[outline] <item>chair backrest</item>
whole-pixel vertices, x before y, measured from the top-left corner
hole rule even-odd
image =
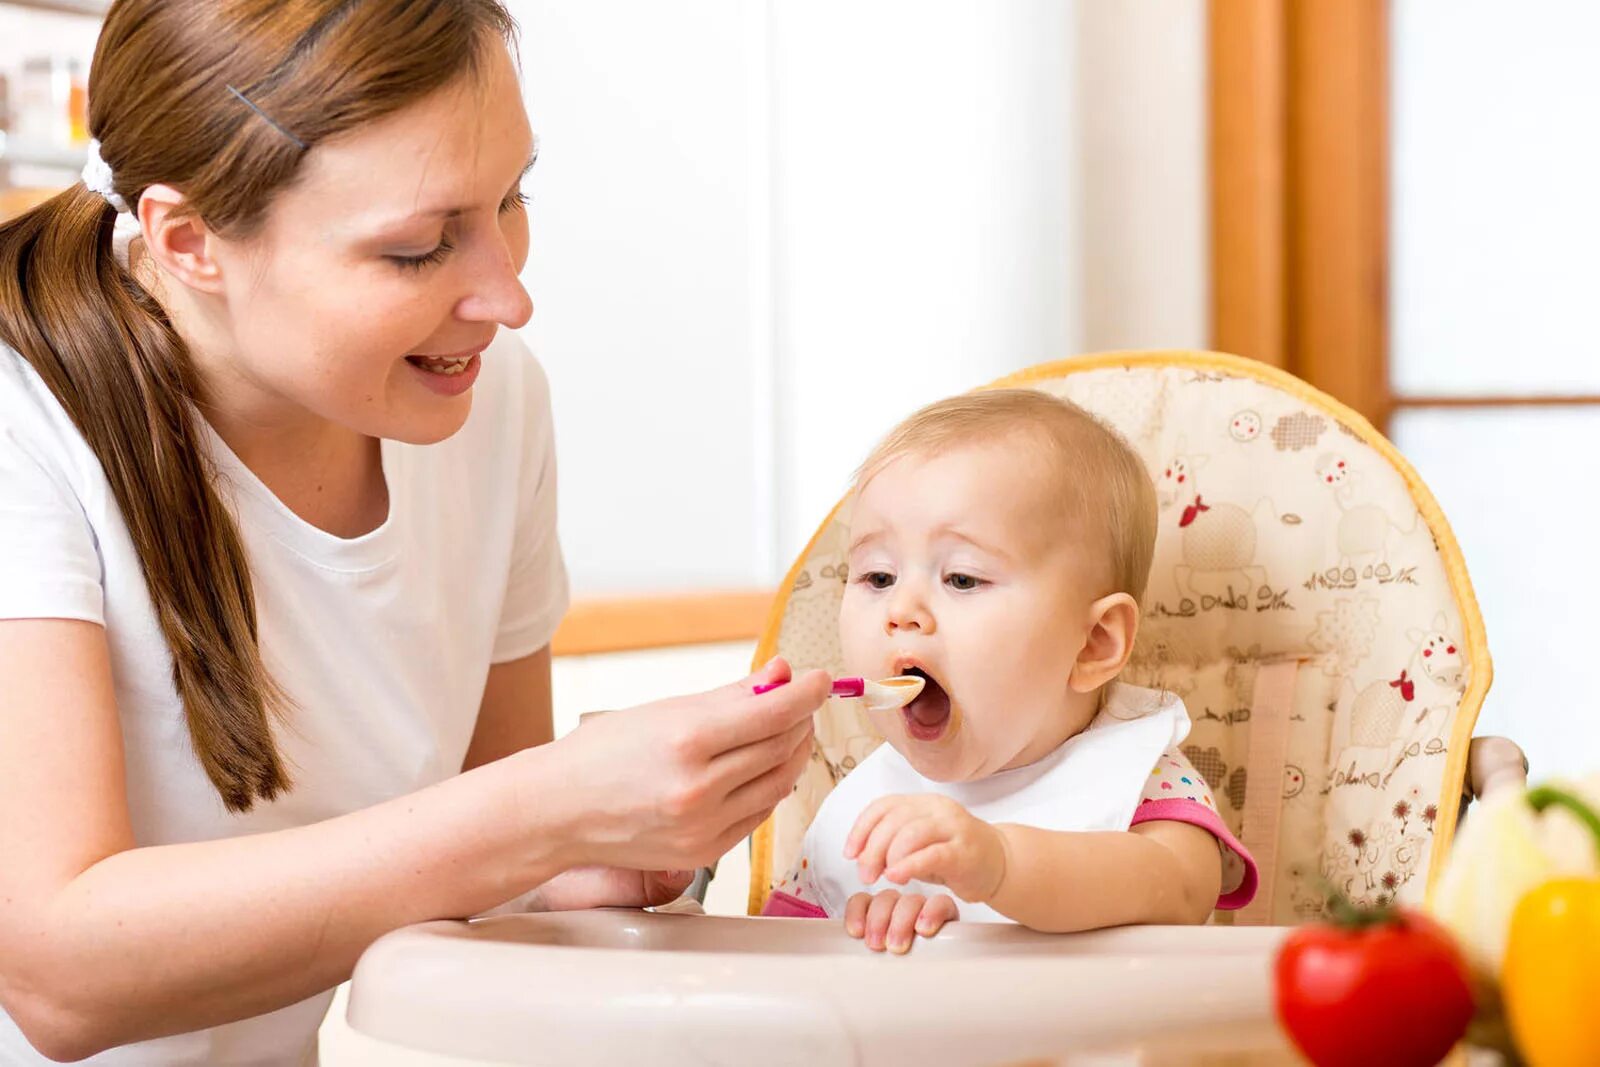
[[[1193,727],[1183,749],[1211,786],[1224,819],[1259,861],[1262,884],[1255,903],[1239,914],[1217,913],[1218,922],[1294,923],[1323,913],[1326,880],[1360,901],[1423,899],[1455,828],[1471,732],[1492,674],[1483,625],[1458,546],[1432,494],[1393,446],[1362,417],[1292,376],[1254,361],[1210,352],[1112,352],[1043,365],[992,383],[991,387],[1032,387],[1071,399],[1117,428],[1147,462],[1161,502],[1159,534],[1139,639],[1124,680],[1177,692],[1187,704]],[[756,660],[781,652],[798,667],[840,670],[837,617],[846,579],[847,498],[826,518],[782,585]],[[800,784],[752,839],[751,912],[755,913],[794,858],[805,829],[832,786],[881,741],[853,702],[835,700],[818,712],[816,753]]]

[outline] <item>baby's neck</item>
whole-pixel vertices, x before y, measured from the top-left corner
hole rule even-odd
[[[995,773],[1011,770],[1030,765],[1054,752],[1069,740],[1086,730],[1103,705],[1104,695],[1108,686],[1084,694],[1073,692],[1066,713],[1051,723],[1052,728],[1042,732],[1013,759]]]

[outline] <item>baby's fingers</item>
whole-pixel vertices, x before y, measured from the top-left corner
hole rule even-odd
[[[847,902],[845,912],[845,928],[848,936],[858,939],[864,937],[867,912],[872,899],[872,894],[864,892],[852,895]]]
[[[893,842],[907,823],[918,818],[915,809],[907,804],[888,807],[875,822],[870,834],[855,857],[858,870],[858,877],[862,884],[870,886],[882,876],[887,863],[885,858]]]
[[[948,922],[957,920],[959,916],[957,905],[952,897],[941,893],[930,898],[922,908],[916,922],[916,932],[924,937],[932,937]]]
[[[898,806],[900,798],[896,796],[881,797],[871,804],[859,815],[848,836],[844,846],[843,855],[845,859],[856,859],[864,848],[877,825]]]
[[[912,820],[899,828],[890,842],[882,860],[886,875],[890,881],[903,885],[906,879],[898,876],[900,867],[907,858],[935,844],[950,840],[947,828],[936,819],[924,817]]]
[[[875,951],[884,951],[889,925],[901,895],[895,890],[886,890],[874,895],[867,909],[864,938],[867,947]]]
[[[900,898],[892,912],[887,933],[886,944],[889,951],[896,954],[904,954],[910,949],[918,924],[918,917],[926,903],[926,898],[918,894],[908,894]]]
[[[902,859],[885,873],[889,880],[899,884],[915,879],[928,883],[943,885],[950,881],[955,853],[949,842],[938,841]]]

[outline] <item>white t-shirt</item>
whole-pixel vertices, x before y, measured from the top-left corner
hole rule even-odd
[[[227,812],[194,753],[163,641],[125,523],[98,462],[42,380],[14,351],[0,344],[0,618],[75,618],[105,625],[125,750],[127,797],[136,843],[142,846],[223,838],[310,824],[426,787],[458,772],[471,738],[490,665],[526,656],[548,644],[567,605],[567,580],[556,531],[556,475],[547,379],[517,335],[504,330],[484,353],[469,418],[459,433],[433,446],[381,443],[390,510],[382,526],[356,539],[335,538],[296,517],[205,427],[240,527],[252,570],[264,662],[294,704],[289,724],[274,733],[295,785],[286,796],[241,815]],[[98,1064],[294,1064],[314,1061],[317,1029],[332,991],[265,1016],[111,1051],[86,1062]],[[44,1062],[0,1011],[0,1064]]]

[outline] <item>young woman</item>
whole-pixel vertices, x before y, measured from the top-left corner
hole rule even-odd
[[[545,376],[512,333],[533,311],[518,278],[529,241],[519,184],[536,151],[511,56],[513,24],[497,0],[116,0],[108,13],[91,73],[92,158],[83,182],[0,229],[0,904],[0,1062],[306,1063],[330,993],[373,939],[406,923],[476,914],[531,891],[531,907],[659,903],[752,829],[790,788],[811,749],[810,715],[827,693],[819,673],[755,697],[750,683],[788,677],[782,662],[725,689],[601,716],[550,745],[549,641],[567,600],[556,530],[555,469]]]

